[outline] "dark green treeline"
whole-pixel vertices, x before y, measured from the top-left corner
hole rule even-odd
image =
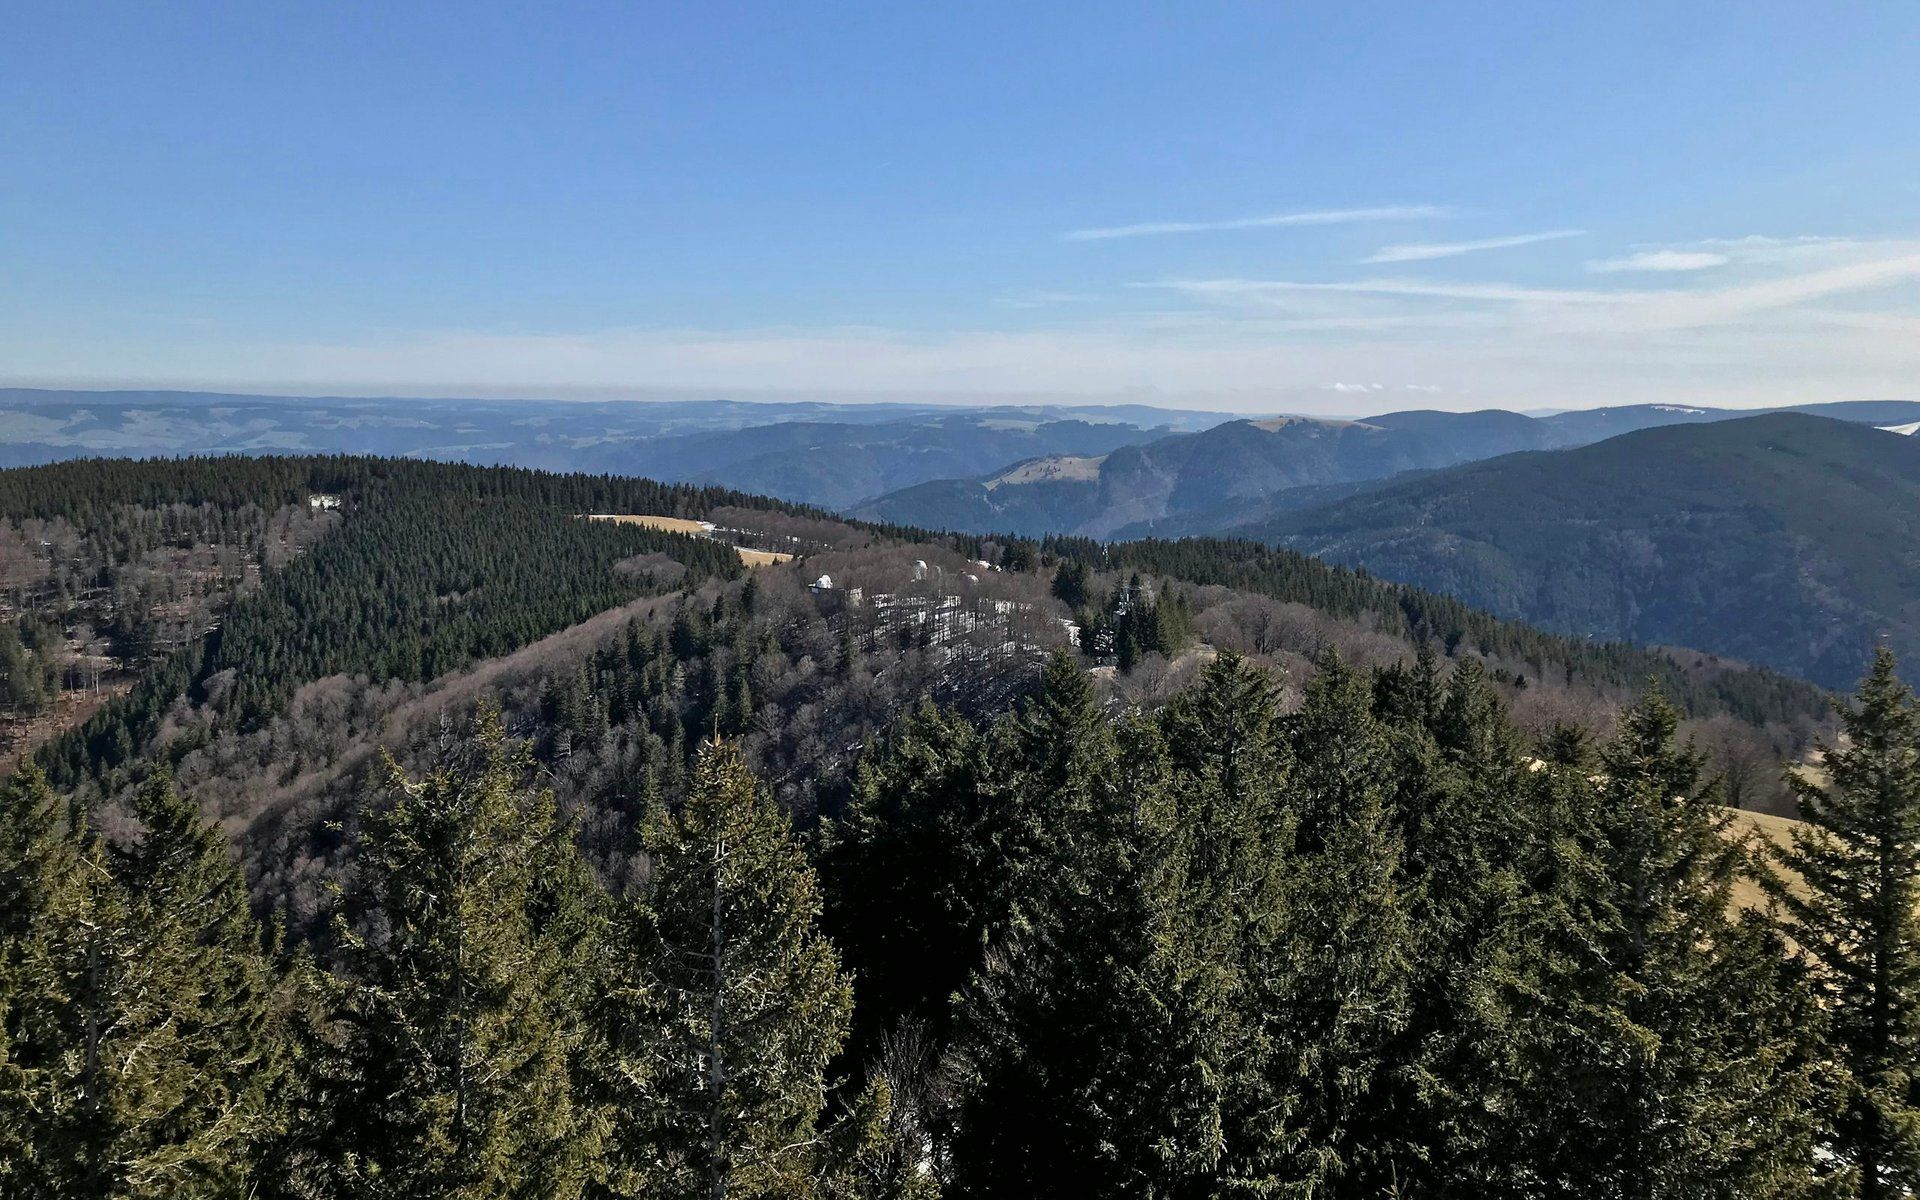
[[[1803,784],[1808,831],[1773,856],[1775,913],[1740,912],[1734,881],[1766,870],[1739,841],[1665,699],[1643,699],[1602,745],[1565,730],[1534,746],[1519,737],[1472,659],[1443,675],[1431,659],[1371,673],[1325,658],[1296,710],[1282,712],[1275,679],[1228,655],[1159,714],[1102,712],[1080,667],[1058,655],[1022,710],[984,728],[927,705],[864,756],[852,798],[807,845],[730,748],[699,749],[683,800],[654,804],[642,830],[643,877],[630,894],[610,894],[584,865],[567,824],[495,717],[443,739],[433,766],[364,798],[355,871],[340,897],[324,963],[262,935],[220,838],[159,773],[135,805],[141,834],[107,839],[29,768],[6,785],[0,836],[0,1191],[8,1196],[515,1197],[1231,1196],[1690,1197],[1909,1196],[1920,1181],[1920,923],[1920,714],[1884,658],[1852,707],[1821,782]]]
[[[335,673],[417,680],[503,653],[662,586],[645,572],[617,573],[616,562],[664,556],[686,570],[682,583],[742,573],[736,553],[723,543],[626,525],[578,520],[583,512],[689,515],[723,504],[763,507],[774,503],[721,489],[659,484],[645,480],[357,457],[233,458],[141,461],[82,460],[0,473],[0,518],[64,518],[93,541],[120,546],[169,506],[208,506],[218,512],[304,506],[316,492],[338,498],[346,518],[340,527],[227,608],[219,628],[144,674],[133,690],[42,751],[42,766],[63,786],[102,776],[143,756],[168,708],[184,696],[198,703],[217,695],[226,720],[243,728],[279,710],[299,685]]]

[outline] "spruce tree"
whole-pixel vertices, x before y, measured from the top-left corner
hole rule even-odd
[[[822,863],[827,929],[856,977],[855,1039],[864,1050],[903,1021],[914,1022],[943,1044],[950,1001],[979,962],[987,930],[1004,928],[1007,915],[992,908],[1002,870],[992,808],[1001,797],[990,782],[985,739],[968,719],[926,701],[894,724],[879,747],[859,762],[848,807],[824,826]]]
[[[364,1098],[358,1060],[350,1051],[351,1028],[343,1016],[350,1010],[350,981],[323,968],[308,948],[300,947],[283,953],[279,993],[285,1022],[289,1072],[279,1099],[280,1122],[260,1148],[256,1194],[263,1200],[333,1200],[353,1193],[353,1172],[364,1148],[354,1140],[367,1127],[360,1120]]]
[[[828,1089],[827,1067],[845,1041],[852,1001],[850,982],[817,925],[821,907],[816,883],[787,819],[731,746],[710,743],[700,752],[690,793],[677,811],[656,811],[649,820],[646,845],[652,864],[642,985],[657,1033],[649,1086],[624,1107],[622,1135],[628,1154],[648,1157],[642,1172],[658,1196],[744,1199],[809,1195],[819,1179],[846,1168],[825,1152],[830,1142],[844,1155],[859,1152],[830,1137],[822,1120]]]
[[[347,1192],[370,1196],[573,1196],[601,1174],[609,1115],[576,1093],[590,1044],[585,1013],[604,913],[550,794],[524,787],[525,759],[510,746],[497,713],[483,712],[472,740],[443,747],[438,765],[417,780],[391,765],[390,802],[366,813],[357,897],[365,911],[364,931],[341,929],[348,970],[344,1046],[352,1098],[332,1136]]]
[[[1226,652],[1207,665],[1199,680],[1170,703],[1161,720],[1173,772],[1170,784],[1182,838],[1182,865],[1190,910],[1203,916],[1208,937],[1217,943],[1209,952],[1228,965],[1224,985],[1247,1025],[1220,1063],[1223,1155],[1220,1171],[1222,1181],[1257,1190],[1271,1183],[1278,1115],[1289,1093],[1272,1069],[1271,1006],[1280,979],[1276,966],[1292,916],[1288,904],[1294,829],[1300,815],[1286,807],[1284,793],[1290,771],[1289,748],[1282,732],[1273,677],[1237,655]]]
[[[1047,888],[1049,876],[1062,853],[1065,833],[1088,814],[1096,802],[1096,794],[1111,769],[1114,746],[1111,727],[1094,702],[1091,680],[1070,652],[1060,648],[1050,656],[1043,669],[1039,688],[1009,723],[993,732],[986,787],[1005,799],[993,805],[991,838],[998,851],[1002,879],[988,901],[993,923],[986,932],[990,942],[999,940]]]
[[[1526,1029],[1522,1012],[1542,943],[1541,930],[1530,923],[1555,879],[1547,864],[1546,809],[1506,712],[1477,658],[1458,663],[1439,695],[1415,702],[1392,727],[1397,824],[1405,844],[1406,901],[1416,950],[1409,1019],[1403,1037],[1405,1069],[1396,1082],[1407,1127],[1423,1148],[1400,1182],[1411,1191],[1468,1196],[1497,1195],[1511,1178],[1507,1120],[1512,1107],[1510,1062]],[[1427,690],[1414,673],[1416,698]]]
[[[1094,704],[1092,684],[1072,654],[1064,649],[1056,649],[1045,663],[1036,693],[1023,706],[1015,722],[1021,770],[1048,788],[1071,786],[1077,761],[1086,749],[1082,744],[1088,736],[1097,737],[1106,724]]]
[[[1275,856],[1290,848],[1297,815],[1282,807],[1282,787],[1288,771],[1287,746],[1281,734],[1274,678],[1235,654],[1224,653],[1207,666],[1195,684],[1173,700],[1162,716],[1182,821],[1191,829],[1196,886],[1211,888],[1225,918],[1242,927],[1244,937],[1265,937],[1276,915],[1268,907],[1274,900],[1271,872]]]
[[[1059,564],[1051,585],[1052,594],[1059,599],[1070,609],[1082,609],[1089,603],[1089,570],[1086,564],[1076,559],[1066,559]]]
[[[4,933],[3,976],[7,1062],[0,1084],[6,1139],[20,1151],[10,1162],[20,1194],[89,1197],[239,1196],[251,1185],[259,1149],[276,1127],[275,1092],[283,1070],[283,1028],[273,995],[273,979],[225,843],[159,770],[138,790],[132,807],[142,831],[124,846],[108,848],[70,816],[60,820],[43,782],[29,772],[6,800],[4,886],[23,900]]]
[[[22,759],[12,775],[0,784],[0,944],[14,945],[33,931],[61,879],[71,873],[78,839],[69,824],[75,813],[51,790],[42,771],[32,758]]]
[[[127,1188],[137,1192],[143,1174],[159,1194],[191,1187],[194,1180],[224,1180],[217,1187],[236,1186],[251,1168],[250,1150],[274,1126],[273,1090],[284,1067],[284,1028],[275,995],[275,982],[240,874],[230,859],[226,838],[200,817],[197,805],[176,790],[163,768],[138,795],[134,810],[144,829],[137,843],[114,854],[114,868],[141,944],[139,956],[171,965],[151,992],[140,996],[166,1033],[145,1039],[146,1053],[162,1063],[143,1084],[152,1121],[144,1135],[150,1147],[139,1173],[129,1172]]]
[[[105,867],[92,847],[68,825],[68,812],[29,759],[0,788],[0,1190],[11,1196],[55,1195],[76,1170],[69,1132],[70,1067],[63,1062],[73,1025],[60,1019],[73,1013],[67,950],[92,919],[92,879],[105,879]]]
[[[1625,714],[1602,759],[1583,820],[1586,891],[1570,901],[1544,1006],[1533,1017],[1548,1027],[1531,1043],[1532,1067],[1515,1128],[1535,1171],[1568,1195],[1654,1200],[1688,1197],[1766,1197],[1806,1195],[1812,1173],[1812,1044],[1820,1020],[1803,975],[1761,920],[1731,911],[1731,887],[1742,856],[1696,752],[1673,744],[1678,713],[1656,692]]]
[[[1806,823],[1775,856],[1799,886],[1775,879],[1770,890],[1785,914],[1785,933],[1815,964],[1812,977],[1831,1019],[1828,1046],[1844,1072],[1844,1092],[1832,1122],[1830,1150],[1851,1175],[1852,1190],[1865,1200],[1920,1192],[1920,708],[1896,677],[1894,656],[1883,648],[1853,703],[1840,709],[1845,741],[1826,749],[1822,766],[1831,782],[1824,784],[1799,771],[1789,775]]]
[[[1237,963],[1216,913],[1196,906],[1189,885],[1186,834],[1175,811],[1163,744],[1151,721],[1135,720],[1122,732],[1123,749],[1107,778],[1093,782],[1094,805],[1075,814],[1043,893],[969,987],[960,1012],[960,1043],[967,1090],[955,1150],[960,1195],[1064,1197],[1085,1195],[1208,1196],[1216,1194],[1226,1135],[1224,1087],[1231,1059],[1244,1038],[1245,1015],[1236,1008]]]
[[[1443,693],[1437,661],[1429,644],[1421,640],[1412,666],[1398,661],[1377,672],[1374,683],[1374,700],[1376,712],[1381,719],[1397,726],[1413,723],[1423,726],[1429,726],[1440,709]]]
[[[1294,845],[1286,869],[1288,919],[1283,935],[1269,949],[1259,976],[1271,1050],[1265,1069],[1280,1118],[1261,1163],[1271,1183],[1285,1193],[1379,1195],[1391,1189],[1405,1172],[1407,1116],[1393,1105],[1393,1052],[1408,1019],[1412,943],[1402,879],[1400,842],[1391,824],[1392,758],[1386,731],[1373,716],[1370,683],[1331,654],[1323,657],[1300,712],[1289,721],[1292,768],[1286,786],[1287,807],[1294,820]]]

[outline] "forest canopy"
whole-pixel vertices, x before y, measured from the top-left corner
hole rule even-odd
[[[356,459],[65,465],[0,475],[0,515],[26,546],[5,653],[26,663],[97,618],[124,684],[5,781],[0,859],[0,1191],[27,1196],[823,1196],[1901,1196],[1920,1178],[1920,716],[1887,655],[1835,723],[1810,685],[1697,655],[1570,641],[1290,554],[1232,542],[1034,542],[862,527],[729,493],[592,477]],[[166,611],[189,633],[131,656],[114,622]],[[1774,842],[1751,842],[1729,806],[1766,804],[1804,818]],[[590,511],[706,519],[698,534],[578,519]],[[802,562],[748,572],[729,541],[797,549]],[[151,582],[204,562],[197,589],[162,599]]]

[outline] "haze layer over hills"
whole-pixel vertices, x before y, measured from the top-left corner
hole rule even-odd
[[[1920,542],[1913,523],[1916,402],[1822,404],[1770,415],[1660,404],[1553,413],[1407,411],[1351,420],[1286,417],[1258,420],[1141,407],[1085,408],[1039,405],[960,409],[908,404],[363,400],[176,393],[75,393],[0,391],[0,462],[30,462],[80,456],[346,452],[514,465],[727,486],[882,523],[979,534],[1064,535],[1109,540],[1221,535],[1282,544],[1579,636],[1682,645],[1728,654],[1840,686],[1859,674],[1877,638],[1913,651]]]
[[[1412,470],[1438,469],[1524,450],[1565,450],[1647,427],[1712,423],[1756,415],[1752,411],[1643,405],[1569,412],[1540,418],[1499,410],[1465,413],[1422,411],[1392,413],[1351,421],[1293,418],[1236,421],[1119,450],[1100,459],[1029,465],[979,478],[935,481],[858,506],[856,515],[942,528],[1119,537],[1223,532],[1273,512],[1323,503],[1330,494],[1307,489],[1364,483]],[[1793,410],[1876,426],[1894,426],[1920,419],[1920,404],[1904,402],[1819,404]]]
[[[351,453],[630,475],[689,482],[735,481],[745,488],[799,502],[837,508],[934,478],[990,472],[1018,459],[1053,454],[1103,454],[1119,446],[1215,425],[1228,415],[1127,406],[1069,407],[1039,405],[967,408],[925,404],[724,401],[610,402],[317,398],[182,392],[81,392],[0,388],[0,466],[29,465],[91,455],[142,457],[192,454]]]

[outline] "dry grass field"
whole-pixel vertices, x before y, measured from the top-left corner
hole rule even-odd
[[[1747,839],[1756,844],[1763,841],[1777,847],[1785,847],[1790,844],[1791,832],[1802,823],[1791,818],[1742,810],[1733,810],[1729,834]],[[1735,901],[1741,908],[1760,909],[1766,906],[1768,900],[1759,885],[1743,875],[1734,882]]]
[[[632,524],[663,531],[689,534],[695,536],[704,536],[710,534],[713,527],[710,523],[692,519],[640,514],[586,514],[589,520],[608,521],[619,524]]]
[[[638,525],[652,529],[686,534],[698,537],[710,537],[715,527],[709,522],[683,518],[643,514],[586,514],[586,519]],[[735,547],[740,560],[749,567],[776,565],[792,560],[793,554]]]

